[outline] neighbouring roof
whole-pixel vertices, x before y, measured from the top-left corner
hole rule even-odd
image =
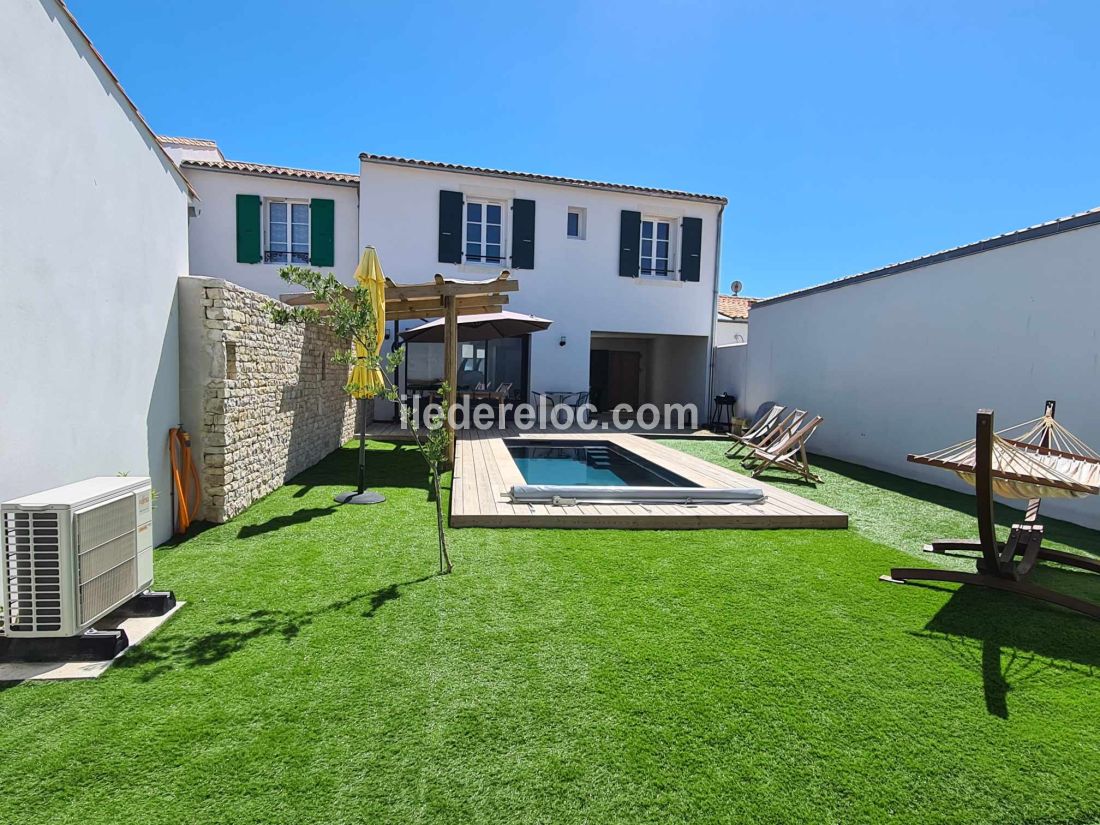
[[[183,137],[177,137],[158,135],[157,138],[161,143],[171,143],[179,145],[207,148],[217,148],[217,143],[213,140]]]
[[[1008,246],[1100,224],[1100,206],[1093,209],[989,238],[976,242],[885,266],[877,269],[855,274],[755,302],[755,306],[763,306],[847,286],[853,284],[897,274]]]
[[[308,181],[357,185],[360,177],[352,174],[291,168],[228,160],[218,161],[196,160],[183,160],[180,165],[185,168],[204,169],[219,171],[236,172],[245,174],[271,176]]]
[[[737,320],[748,320],[750,307],[760,299],[728,295],[719,295],[717,309],[718,314],[727,318]]]
[[[661,196],[679,199],[703,201],[724,204],[728,202],[725,197],[674,190],[595,181],[523,172],[509,171],[414,159],[365,153],[361,153],[359,157],[363,161],[489,176],[513,178],[535,182],[567,185],[593,189],[636,193]]]

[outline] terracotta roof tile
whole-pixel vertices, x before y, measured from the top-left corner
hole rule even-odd
[[[749,315],[749,311],[751,307],[758,299],[728,295],[718,295],[718,313],[728,318],[735,319],[747,319]]]
[[[172,143],[180,145],[208,148],[217,148],[216,142],[212,140],[195,138],[166,136],[158,135],[157,140],[162,143]]]
[[[351,174],[274,166],[227,160],[223,161],[186,160],[181,163],[181,167],[190,168],[240,172],[247,174],[268,175],[286,178],[346,184],[358,184],[359,176]]]
[[[631,192],[685,199],[714,202],[723,204],[727,203],[727,199],[721,196],[693,193],[676,190],[663,189],[538,174],[494,169],[365,153],[360,153],[360,160],[441,170],[454,171],[492,176],[514,178],[543,183],[553,183],[604,190]]]

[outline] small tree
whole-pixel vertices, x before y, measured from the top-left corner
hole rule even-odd
[[[347,287],[333,275],[298,266],[287,266],[279,270],[280,277],[288,283],[306,288],[327,308],[324,313],[313,307],[293,307],[273,301],[267,303],[268,314],[275,323],[314,323],[329,329],[339,340],[351,343],[347,349],[333,353],[331,361],[346,365],[362,364],[368,369],[381,369],[384,383],[381,395],[399,405],[403,418],[408,422],[413,414],[407,402],[401,395],[389,376],[404,359],[404,347],[383,356],[375,354],[376,315],[369,289],[361,285]],[[448,387],[443,385],[444,400],[440,414],[432,416],[422,434],[414,420],[410,427],[418,451],[428,466],[432,496],[435,502],[440,572],[449,574],[453,568],[447,551],[440,482],[443,463],[447,456],[450,434],[446,428]],[[354,398],[366,388],[349,380],[343,389]],[[364,358],[356,354],[355,344],[361,345],[367,354]]]

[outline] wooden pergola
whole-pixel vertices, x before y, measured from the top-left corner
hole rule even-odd
[[[519,282],[510,279],[509,270],[502,270],[498,277],[480,281],[445,278],[437,273],[431,282],[412,284],[397,284],[386,277],[386,321],[444,318],[444,374],[448,386],[447,401],[452,408],[455,404],[457,391],[458,345],[458,318],[464,315],[500,312],[510,300],[505,293],[519,291]],[[304,306],[323,309],[312,293],[280,295],[281,300],[291,306]],[[447,459],[454,462],[454,435],[452,430]]]

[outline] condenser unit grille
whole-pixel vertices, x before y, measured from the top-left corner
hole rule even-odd
[[[117,500],[77,514],[75,520],[75,535],[77,554],[77,572],[79,623],[84,625],[112,609],[132,594],[136,584],[136,509],[134,495],[128,495]]]
[[[60,538],[59,514],[51,511],[35,512],[9,512],[3,514],[3,541],[7,588],[8,626],[15,632],[51,632],[60,630],[62,622]]]

